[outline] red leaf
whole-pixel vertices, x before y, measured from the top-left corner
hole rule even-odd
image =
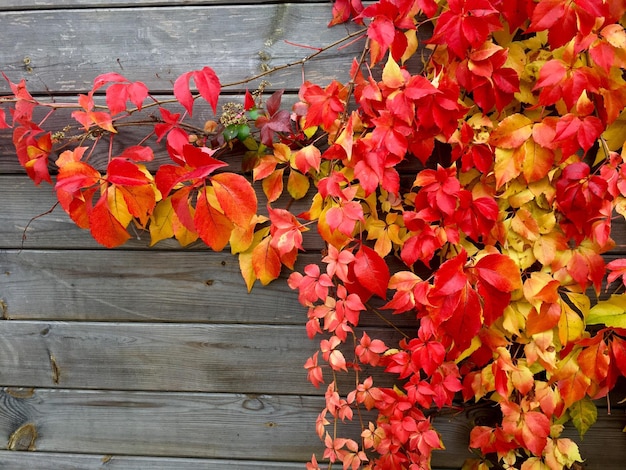
[[[127,92],[126,84],[120,83],[114,83],[107,88],[106,95],[106,102],[109,109],[112,115],[115,115],[122,112],[126,110]]]
[[[147,87],[144,83],[140,82],[134,82],[127,85],[127,89],[128,99],[141,111],[143,102],[148,95],[149,91]]]
[[[202,240],[215,251],[222,251],[229,241],[232,231],[234,227],[232,222],[223,214],[216,209],[208,202],[207,197],[206,190],[199,191],[194,218],[194,224],[197,231]]]
[[[458,255],[451,259],[444,262],[435,273],[433,295],[439,297],[445,297],[457,293],[467,285],[467,276],[463,269],[464,265],[467,260],[467,253],[463,250]]]
[[[109,83],[120,82],[128,82],[128,79],[120,74],[113,72],[102,74],[98,76],[94,79],[94,84],[92,89],[92,93],[103,86]]]
[[[546,415],[540,412],[534,411],[522,413],[523,421],[521,432],[521,436],[527,449],[540,457],[547,443],[547,438],[550,433],[550,421]]]
[[[389,267],[383,258],[372,249],[363,244],[355,255],[354,270],[355,275],[359,283],[366,289],[384,299],[386,297],[387,287],[390,277]]]
[[[616,361],[613,361],[621,373],[622,375],[626,377],[626,341],[614,335],[611,340],[610,347],[611,352]]]
[[[278,251],[281,256],[296,249],[302,250],[302,231],[308,230],[297,221],[293,214],[286,210],[282,209],[273,209],[268,206],[268,208],[271,224],[271,244]]]
[[[626,257],[621,259],[613,260],[606,265],[607,270],[611,271],[607,277],[607,283],[609,284],[613,282],[620,277],[622,278],[622,282],[626,285]]]
[[[193,108],[194,99],[190,89],[190,81],[192,77],[200,94],[211,106],[215,114],[217,111],[217,103],[221,89],[221,86],[218,77],[210,67],[205,67],[201,70],[193,71],[184,73],[176,79],[173,89],[175,97],[187,111],[191,116]]]
[[[511,292],[522,287],[522,284],[519,269],[513,260],[507,256],[502,254],[495,253],[489,254],[483,257],[475,264],[473,269],[480,281],[488,284],[501,292]]]
[[[491,32],[502,29],[502,25],[499,19],[499,12],[495,10],[488,0],[449,0],[449,9],[443,12],[436,24],[432,37],[428,42],[438,44],[446,44],[451,51],[459,58],[464,58],[467,51],[472,48],[477,48],[484,43]]]
[[[112,184],[130,186],[134,186],[150,184],[151,180],[141,171],[137,165],[130,161],[119,158],[112,159],[107,168],[107,181]]]
[[[471,288],[467,283],[461,290],[453,295],[446,297],[440,306],[441,312],[441,318],[448,318],[441,324],[445,332],[451,336],[455,343],[454,348],[449,352],[451,359],[469,347],[473,338],[480,330],[482,323],[482,310],[479,297],[476,291]]]
[[[215,114],[217,111],[217,103],[221,89],[221,85],[219,79],[213,70],[209,67],[205,67],[201,70],[193,72],[194,81],[200,94],[211,106]]]
[[[134,146],[128,147],[120,154],[119,158],[124,158],[129,159],[135,161],[142,161],[146,162],[154,160],[154,153],[150,147],[136,145],[138,146]]]
[[[330,130],[339,114],[344,111],[345,99],[347,89],[339,81],[334,80],[324,89],[307,81],[302,85],[299,93],[301,97],[309,106],[305,117],[306,127],[316,126],[322,124],[326,130]]]
[[[6,121],[6,115],[4,109],[0,109],[0,129],[3,129],[10,128]]]

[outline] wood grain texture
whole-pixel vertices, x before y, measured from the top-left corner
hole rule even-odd
[[[215,253],[208,251],[191,251],[59,250],[47,251],[31,250],[17,251],[0,251],[2,286],[1,296],[5,305],[5,318],[18,319],[55,319],[62,320],[196,322],[228,323],[303,324],[306,312],[297,302],[297,294],[287,286],[284,277],[264,288],[256,288],[248,295],[235,258],[227,253]],[[317,257],[304,255],[299,262],[318,261]]]
[[[27,78],[31,92],[71,92],[90,89],[93,79],[99,74],[111,71],[121,73],[131,80],[141,80],[154,92],[171,89],[171,82],[184,72],[211,65],[224,85],[257,75],[265,69],[301,60],[311,53],[310,49],[289,45],[284,41],[316,47],[323,47],[346,36],[346,27],[326,28],[331,15],[329,4],[300,4],[296,3],[225,6],[182,6],[151,8],[115,8],[15,11],[0,12],[0,39],[4,45],[0,52],[0,62],[5,73],[14,81]],[[359,53],[363,45],[359,42],[342,49],[329,51],[305,65],[306,78],[317,83],[329,82],[331,78],[348,79],[344,64]],[[270,80],[273,87],[295,89],[301,84],[303,70],[299,66],[273,74]],[[0,86],[0,93],[9,90],[4,81]]]
[[[15,10],[30,10],[55,8],[53,9],[74,8],[114,7],[136,7],[141,6],[146,7],[169,6],[175,4],[179,6],[202,5],[224,5],[230,3],[226,0],[20,0],[19,4],[13,0],[0,0],[0,10],[4,10],[8,11]],[[269,3],[278,4],[291,2],[282,0],[245,0],[249,4],[258,4]],[[324,3],[319,0],[299,0],[298,3]]]
[[[112,391],[84,391],[39,389],[27,398],[16,398],[5,391],[0,394],[0,441],[7,442],[14,431],[25,423],[31,423],[37,431],[36,450],[47,452],[76,452],[115,455],[121,454],[154,456],[238,459],[301,461],[308,459],[319,443],[314,430],[315,417],[323,405],[323,397],[278,396],[234,394],[156,393]]]
[[[231,470],[302,470],[304,466],[302,462],[267,462],[251,460],[226,460],[191,458],[122,456],[118,455],[93,455],[38,452],[33,453],[0,451],[0,467],[12,470],[152,470],[214,470],[218,469]]]
[[[287,394],[323,394],[306,381],[305,360],[316,350],[317,343],[308,339],[303,326],[270,325],[225,325],[65,322],[5,321],[0,323],[0,383],[17,387],[59,387],[63,388],[217,392]]]

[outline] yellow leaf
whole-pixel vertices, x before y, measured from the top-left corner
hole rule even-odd
[[[561,315],[558,324],[558,334],[560,342],[564,346],[571,342],[581,338],[585,329],[585,325],[581,316],[564,301],[560,299],[561,311]]]
[[[590,309],[587,319],[587,324],[594,325],[604,325],[608,327],[626,328],[626,294],[619,294],[617,295],[613,295],[607,300],[600,300],[595,306]]]
[[[253,265],[253,249],[259,244],[261,240],[269,234],[270,228],[266,227],[255,233],[252,242],[246,251],[239,253],[239,261],[240,271],[247,287],[249,293],[252,289],[257,277]]]
[[[159,241],[170,238],[174,236],[174,230],[172,220],[174,213],[170,197],[158,202],[150,218],[149,230],[151,238],[150,246],[154,245]]]
[[[612,123],[602,135],[603,138],[605,139],[610,150],[615,151],[619,151],[623,146],[626,139],[626,110],[618,117],[618,119]]]
[[[292,198],[297,199],[295,200],[301,199],[308,193],[310,186],[310,181],[308,177],[295,170],[292,169],[288,177],[287,185],[287,189]]]
[[[405,51],[400,59],[403,65],[410,57],[412,57],[417,50],[418,46],[417,29],[410,29],[404,32],[407,42],[407,47]]]
[[[260,222],[259,217],[255,216],[251,222],[247,227],[241,227],[235,226],[231,234],[229,242],[232,254],[240,253],[249,249],[254,240],[255,231],[256,224]]]
[[[568,410],[573,424],[578,431],[582,440],[584,435],[597,420],[597,409],[594,403],[589,397],[586,396],[582,399],[577,401],[570,406]]]
[[[285,163],[289,162],[291,157],[291,149],[285,144],[279,143],[275,143],[273,147],[274,151],[274,155],[279,162]]]
[[[503,313],[502,320],[502,326],[505,330],[513,335],[519,336],[521,331],[525,330],[526,320],[531,308],[530,304],[523,302],[514,302],[506,307]]]
[[[383,70],[382,76],[382,80],[385,85],[390,88],[396,89],[405,84],[405,82],[400,66],[396,63],[391,54],[389,54],[386,64]]]
[[[122,226],[127,227],[133,217],[129,210],[121,190],[114,186],[110,186],[106,191],[107,202],[110,213],[119,221]]]
[[[457,364],[459,363],[464,359],[468,357],[474,352],[479,349],[482,344],[481,340],[480,340],[479,336],[473,336],[469,347],[465,350],[454,360]]]

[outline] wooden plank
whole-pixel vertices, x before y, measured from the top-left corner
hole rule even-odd
[[[286,269],[280,278],[267,286],[256,285],[248,294],[240,273],[237,259],[228,253],[216,253],[209,251],[192,251],[60,250],[0,250],[0,274],[3,288],[0,294],[2,318],[16,320],[123,322],[146,322],[275,324],[303,326],[306,320],[306,309],[297,301],[297,293],[288,287],[286,280],[290,273]],[[319,255],[301,254],[295,268],[301,270],[306,264],[320,262]],[[393,322],[398,325],[411,327],[415,321],[408,315],[394,315]],[[379,326],[382,322],[373,314],[362,314],[361,325]]]
[[[226,2],[223,0],[118,0],[21,0],[17,6],[15,0],[0,0],[0,10],[11,11],[21,10],[52,9],[114,7],[163,6],[172,6],[176,5],[180,6],[199,5],[222,5]],[[267,3],[278,4],[291,2],[282,0],[245,0],[249,4],[260,4]],[[299,3],[320,3],[320,0],[299,0]]]
[[[15,470],[135,470],[211,470],[215,469],[236,470],[254,470],[259,469],[274,470],[302,470],[304,466],[302,462],[268,462],[249,460],[228,460],[163,457],[165,458],[127,456],[70,454],[41,452],[20,452],[0,451],[0,468]]]
[[[203,6],[144,8],[119,8],[13,11],[0,12],[0,39],[4,45],[0,52],[0,64],[11,80],[28,79],[31,92],[70,92],[90,89],[93,79],[99,74],[111,71],[122,73],[131,80],[143,80],[153,92],[171,89],[171,82],[184,72],[209,65],[215,69],[223,85],[257,75],[265,69],[300,60],[309,55],[312,50],[288,44],[284,41],[315,47],[323,47],[346,36],[346,28],[356,31],[355,25],[325,28],[331,16],[330,4],[294,4],[271,5]],[[361,41],[339,50],[335,49],[318,57],[305,66],[306,78],[317,83],[324,83],[335,77],[345,81],[349,76],[345,65],[364,47]],[[299,66],[273,74],[270,80],[275,88],[296,88],[302,83],[302,70]],[[8,85],[1,83],[0,93],[8,91]]]
[[[113,321],[142,321],[232,323],[303,324],[307,312],[297,303],[297,293],[287,286],[285,280],[289,273],[285,272],[282,279],[262,288],[258,286],[248,295],[239,270],[237,259],[228,253],[217,253],[202,251],[186,251],[62,250],[47,251],[31,250],[0,250],[0,264],[2,276],[2,297],[4,304],[4,318],[17,319],[37,319]],[[320,260],[317,256],[304,254],[298,266]]]
[[[0,321],[0,384],[16,387],[51,387],[97,389],[256,393],[307,394],[322,393],[307,382],[303,363],[317,348],[318,342],[307,339],[304,326],[228,325],[64,322]]]
[[[7,443],[20,428],[29,423],[36,434],[33,445],[40,452],[77,452],[104,455],[126,455],[198,458],[304,461],[309,458],[313,451],[320,448],[314,425],[317,415],[322,408],[324,399],[319,397],[249,395],[81,391],[44,389],[34,391],[30,397],[18,398],[4,391],[0,392],[0,441]]]
[[[313,452],[320,452],[323,448],[315,433],[314,422],[323,405],[324,397],[172,393],[116,392],[37,389],[29,396],[15,396],[4,390],[0,393],[0,441],[8,442],[11,436],[20,429],[30,428],[34,437],[33,448],[43,452],[77,452],[101,455],[142,455],[155,457],[249,459],[289,461],[307,461]],[[598,421],[582,442],[571,427],[567,427],[564,434],[578,443],[588,468],[620,468],[626,457],[626,434],[620,432],[626,423],[624,410],[616,410],[610,416],[600,409]],[[433,453],[433,466],[445,468],[460,468],[464,460],[471,456],[467,448],[472,423],[488,414],[494,414],[491,406],[466,414],[450,414],[434,418],[434,424],[444,440],[446,451]],[[359,427],[355,422],[340,427],[345,434],[358,439]]]

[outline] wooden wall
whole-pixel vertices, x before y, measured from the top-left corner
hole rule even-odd
[[[182,250],[173,242],[164,242],[150,250],[143,234],[118,250],[104,250],[84,231],[78,230],[60,209],[35,220],[30,219],[51,209],[55,200],[50,186],[36,188],[20,169],[10,145],[10,132],[0,132],[0,451],[0,469],[296,469],[322,448],[314,430],[315,418],[323,406],[323,392],[309,385],[302,365],[315,348],[304,332],[305,312],[283,279],[247,294],[235,259],[226,253],[213,253],[198,245]],[[330,2],[248,2],[239,6],[220,1],[96,0],[0,0],[0,68],[13,82],[25,77],[31,92],[53,96],[86,91],[97,74],[113,71],[146,83],[154,93],[166,93],[179,73],[209,65],[215,69],[223,83],[234,82],[271,67],[303,59],[311,50],[288,45],[284,40],[319,47],[345,36],[346,27],[325,28],[330,16]],[[602,409],[598,425],[582,444],[588,468],[619,469],[626,460],[626,440],[621,432],[626,422],[622,409],[609,415]],[[292,99],[303,77],[323,83],[335,77],[349,58],[360,52],[358,44],[270,76],[271,89],[287,88],[286,100]],[[439,468],[459,468],[466,457],[470,423],[481,415],[445,415],[435,421],[448,449],[433,459]],[[310,240],[298,266],[318,260],[316,240]],[[211,117],[206,107],[197,111],[198,120]],[[241,98],[242,88],[230,88],[228,92]],[[0,94],[9,88],[1,81]]]

